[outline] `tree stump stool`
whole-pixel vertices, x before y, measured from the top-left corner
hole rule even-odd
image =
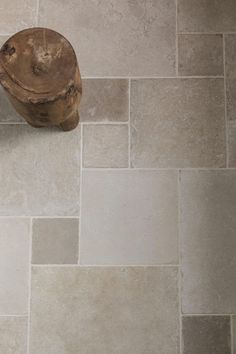
[[[0,51],[0,81],[16,111],[33,127],[58,126],[65,131],[72,130],[77,126],[79,119],[78,108],[82,92],[82,87],[80,73],[75,53],[70,43],[60,34],[52,30],[44,28],[30,28],[17,33],[10,38],[2,47]]]

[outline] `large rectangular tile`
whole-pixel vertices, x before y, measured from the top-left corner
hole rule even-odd
[[[224,167],[226,162],[224,103],[224,86],[223,79],[146,79],[142,80],[132,80],[131,85],[131,162],[133,167]]]
[[[32,274],[32,297],[30,353],[37,354],[47,353],[54,354],[103,354],[107,353],[118,354],[157,354],[178,354],[179,331],[178,308],[178,271],[175,267],[157,268],[133,267],[129,268],[101,267],[71,267],[63,268],[47,267],[41,268],[33,267]]]
[[[64,133],[58,130],[48,129],[36,129],[26,125],[21,125],[0,125],[0,196],[1,200],[0,207],[0,215],[78,215],[79,209],[79,186],[80,162],[79,153],[80,149],[79,142],[79,138],[80,134],[78,129],[71,132]]]
[[[138,75],[149,76],[155,75],[170,76],[175,74],[175,35],[176,23],[175,19],[176,13],[175,0],[142,0],[137,2],[128,0],[91,0],[86,2],[82,0],[58,0],[40,0],[39,21],[40,26],[49,27],[63,33],[73,44],[78,54],[81,71],[83,76],[134,76]]]
[[[236,121],[236,63],[235,59],[236,45],[236,35],[226,35],[225,38],[225,62],[226,78],[227,110],[227,119],[232,120]]]
[[[23,315],[27,314],[28,300],[28,283],[30,242],[29,227],[29,220],[22,218],[0,218],[0,298],[0,315]]]
[[[0,317],[0,354],[27,354],[27,317]]]
[[[236,31],[236,4],[235,0],[178,0],[178,31],[197,32],[219,32]]]
[[[234,281],[236,272],[236,259],[235,255],[236,243],[236,170],[217,170],[203,171],[186,171],[181,173],[181,197],[180,201],[181,213],[181,224],[180,229],[182,250],[181,248],[182,268],[182,308],[184,313],[195,313],[200,314],[209,313],[236,313],[236,282]]]
[[[173,171],[84,171],[82,181],[82,211],[80,245],[80,260],[82,264],[147,264],[178,263],[178,228],[177,221],[178,217],[177,204],[177,172]]]

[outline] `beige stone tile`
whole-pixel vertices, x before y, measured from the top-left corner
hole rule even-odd
[[[83,172],[82,193],[82,210],[80,246],[80,260],[82,264],[108,264],[113,265],[132,264],[174,264],[178,263],[178,237],[177,214],[177,171],[119,171],[87,171]]]
[[[5,354],[26,354],[27,350],[27,317],[0,317],[0,353]]]
[[[229,167],[236,167],[236,124],[234,123],[232,124],[228,124],[228,134],[229,152]]]
[[[200,35],[194,34],[192,35],[178,35],[178,51],[179,75],[186,76],[223,76],[223,39],[222,35]]]
[[[128,125],[83,125],[83,167],[128,167]]]
[[[236,316],[233,316],[233,326],[232,330],[233,338],[233,347],[234,349],[233,354],[236,354]]]
[[[236,298],[234,295],[236,291],[236,284],[234,280],[236,271],[236,259],[235,255],[236,243],[236,170],[203,170],[201,171],[185,171],[181,173],[181,189],[180,193],[181,221],[180,231],[182,250],[182,308],[184,313],[210,314],[223,313],[236,313]]]
[[[63,33],[73,44],[77,52],[81,70],[83,76],[120,76],[137,75],[150,76],[155,75],[170,76],[175,74],[175,32],[176,26],[175,19],[176,13],[175,0],[141,0],[137,2],[128,0],[92,0],[88,1],[78,0],[59,1],[51,0],[40,0],[39,21],[40,26],[49,27]]]
[[[22,218],[0,218],[0,298],[0,315],[23,315],[27,314],[28,294],[28,283],[29,261],[29,220]]]
[[[215,1],[207,0],[178,0],[178,31],[197,32],[219,32],[236,31],[236,4],[235,0],[213,0]]]
[[[236,35],[226,35],[225,38],[225,57],[226,79],[227,101],[227,119],[232,120],[236,121],[236,64],[235,60],[236,42]]]
[[[0,196],[1,200],[0,207],[0,215],[78,215],[79,209],[79,176],[80,172],[79,153],[80,149],[79,142],[80,131],[77,129],[71,132],[64,133],[58,130],[48,129],[36,129],[26,125],[21,125],[0,125]]]
[[[25,121],[20,116],[14,109],[12,105],[6,95],[6,94],[1,86],[0,87],[0,123],[2,122],[6,123],[8,122],[25,123]]]
[[[83,93],[80,108],[79,107],[81,121],[104,122],[110,122],[108,121],[117,122],[115,121],[121,122],[128,121],[129,113],[128,100],[129,102],[129,85],[128,80],[124,79],[83,79]]]
[[[72,218],[41,218],[33,220],[32,239],[32,263],[37,264],[76,264],[78,261],[78,248],[79,226],[78,219]]]
[[[223,79],[145,79],[143,80],[132,80],[131,85],[131,162],[133,167],[225,167],[225,129],[224,106],[224,88]]]
[[[230,335],[230,316],[192,316],[194,317],[187,316],[189,317],[183,317],[182,327],[183,343],[183,354],[231,354]]]
[[[54,354],[102,354],[106,353],[113,354],[122,354],[126,353],[133,354],[178,354],[178,334],[179,330],[178,309],[177,269],[175,267],[157,268],[133,267],[129,268],[117,267],[68,267],[64,268],[48,267],[41,268],[33,267],[32,274],[32,302],[31,325],[30,353],[37,354],[47,353]]]

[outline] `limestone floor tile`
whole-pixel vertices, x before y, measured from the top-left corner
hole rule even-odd
[[[176,9],[175,0],[141,0],[137,2],[128,0],[92,0],[88,1],[78,0],[59,1],[51,0],[40,0],[39,24],[62,32],[72,42],[78,54],[82,75],[91,77],[104,76],[150,76],[155,75],[168,76],[175,75],[175,49]]]
[[[29,230],[29,220],[22,218],[0,218],[0,298],[0,315],[23,315],[27,314],[28,294],[28,284],[29,262],[29,237],[30,239]]]
[[[192,35],[178,35],[178,51],[179,75],[186,76],[223,76],[223,39],[222,35],[202,35],[194,34]]]
[[[6,94],[1,86],[0,87],[0,123],[3,122],[7,123],[8,122],[13,123],[11,122],[21,123],[25,123],[25,121],[20,116],[14,109],[12,105],[6,95]]]
[[[0,207],[0,215],[78,215],[79,209],[79,175],[80,171],[79,154],[80,149],[79,144],[79,129],[64,133],[58,130],[48,129],[36,129],[26,125],[21,125],[0,125],[0,196],[1,200]]]
[[[178,29],[181,33],[182,31],[191,32],[225,32],[236,31],[236,4],[235,0],[213,0],[178,0]]]
[[[236,122],[232,124],[228,124],[228,134],[229,152],[229,167],[236,167],[236,126]]]
[[[128,125],[113,125],[83,125],[83,167],[128,167]]]
[[[78,261],[78,245],[79,229],[78,219],[72,218],[41,218],[33,220],[32,237],[32,263],[37,264],[76,264]]]
[[[133,167],[225,167],[225,131],[223,79],[145,79],[143,80],[132,80],[131,85],[131,162]]]
[[[112,354],[178,354],[178,334],[179,330],[178,309],[177,269],[173,267],[159,268],[132,267],[128,268],[117,267],[59,267],[32,267],[32,300],[31,323],[30,353],[35,354],[49,353],[54,354],[103,354],[107,353]]]
[[[200,171],[185,171],[181,173],[181,181],[180,200],[181,216],[180,233],[181,237],[182,281],[182,305],[183,313],[191,314],[230,313],[236,313],[236,284],[234,280],[236,271],[236,259],[235,255],[236,243],[236,170],[202,170]]]
[[[80,107],[79,109],[81,121],[98,122],[123,122],[128,121],[129,113],[129,85],[128,80],[124,79],[83,79],[83,94]]]
[[[195,316],[191,317],[182,317],[182,325],[183,347],[183,354],[231,354],[230,333],[230,316]]]
[[[178,264],[178,236],[177,213],[177,171],[116,171],[84,171],[82,181],[82,210],[80,246],[80,260],[82,264],[102,264],[117,265],[128,264],[132,265],[139,264]]]
[[[5,354],[27,354],[27,317],[0,317],[0,353]]]
[[[236,35],[226,35],[225,38],[225,59],[226,79],[227,101],[227,119],[232,120],[236,121],[236,64],[235,60],[236,42]]]

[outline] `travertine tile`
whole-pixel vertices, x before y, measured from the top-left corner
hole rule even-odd
[[[32,274],[32,303],[30,353],[37,354],[47,353],[54,354],[102,354],[106,353],[119,354],[127,353],[132,354],[178,354],[178,331],[178,310],[177,269],[173,267],[162,268],[142,267],[121,268],[111,267],[70,267],[64,268],[46,267],[42,268],[33,267]]]
[[[230,120],[235,120],[236,122],[236,63],[235,59],[236,43],[236,35],[226,35],[225,38],[225,58],[226,78],[227,100],[227,118]]]
[[[78,54],[81,71],[83,76],[120,76],[137,75],[150,76],[155,75],[170,76],[175,74],[175,19],[176,13],[175,0],[142,0],[137,2],[128,0],[91,0],[86,2],[82,0],[58,0],[40,0],[39,21],[40,26],[49,27],[63,33],[72,42]]]
[[[32,263],[39,264],[76,264],[78,261],[78,239],[79,235],[78,226],[78,219],[72,218],[49,218],[47,219],[42,218],[33,220],[32,241]]]
[[[0,123],[3,122],[14,122],[19,123],[17,122],[26,123],[14,109],[12,105],[6,95],[6,94],[1,86],[0,87]]]
[[[236,4],[235,0],[213,0],[178,0],[178,31],[197,32],[215,32],[236,31]]]
[[[192,35],[178,35],[178,51],[179,75],[186,76],[223,76],[223,39],[222,35],[200,35],[194,34]]]
[[[84,125],[83,130],[83,167],[128,167],[128,125]]]
[[[232,124],[228,124],[228,135],[229,153],[229,167],[236,167],[236,124],[234,123],[230,123]]]
[[[0,196],[1,200],[0,207],[0,215],[78,215],[79,209],[79,152],[79,129],[64,133],[58,130],[46,129],[36,129],[26,125],[21,125],[0,125]]]
[[[29,261],[29,220],[22,218],[16,219],[18,218],[0,218],[0,298],[0,315],[24,315],[27,313],[28,295],[28,283]]]
[[[129,87],[128,80],[124,79],[84,79],[83,82],[83,94],[80,107],[79,109],[81,121],[103,122],[116,121],[121,122],[128,121],[129,113],[128,100],[129,102]]]
[[[184,313],[195,313],[199,314],[214,313],[236,313],[236,298],[234,295],[236,291],[236,284],[234,280],[236,271],[236,259],[235,255],[236,243],[236,170],[213,170],[203,171],[185,171],[181,173],[181,198],[180,202],[181,212],[181,225],[180,229],[182,249],[182,308]]]
[[[195,316],[193,317],[183,317],[182,322],[183,349],[183,354],[231,354],[230,335],[230,317],[224,316]]]
[[[177,215],[177,171],[124,171],[87,171],[83,172],[82,191],[82,210],[80,246],[80,260],[82,264],[147,264],[178,263],[178,238]]]
[[[26,354],[27,350],[27,318],[23,317],[0,317],[0,353],[5,354]]]
[[[225,166],[225,131],[223,79],[147,79],[145,80],[132,80],[131,85],[131,162],[133,167],[221,167]]]

